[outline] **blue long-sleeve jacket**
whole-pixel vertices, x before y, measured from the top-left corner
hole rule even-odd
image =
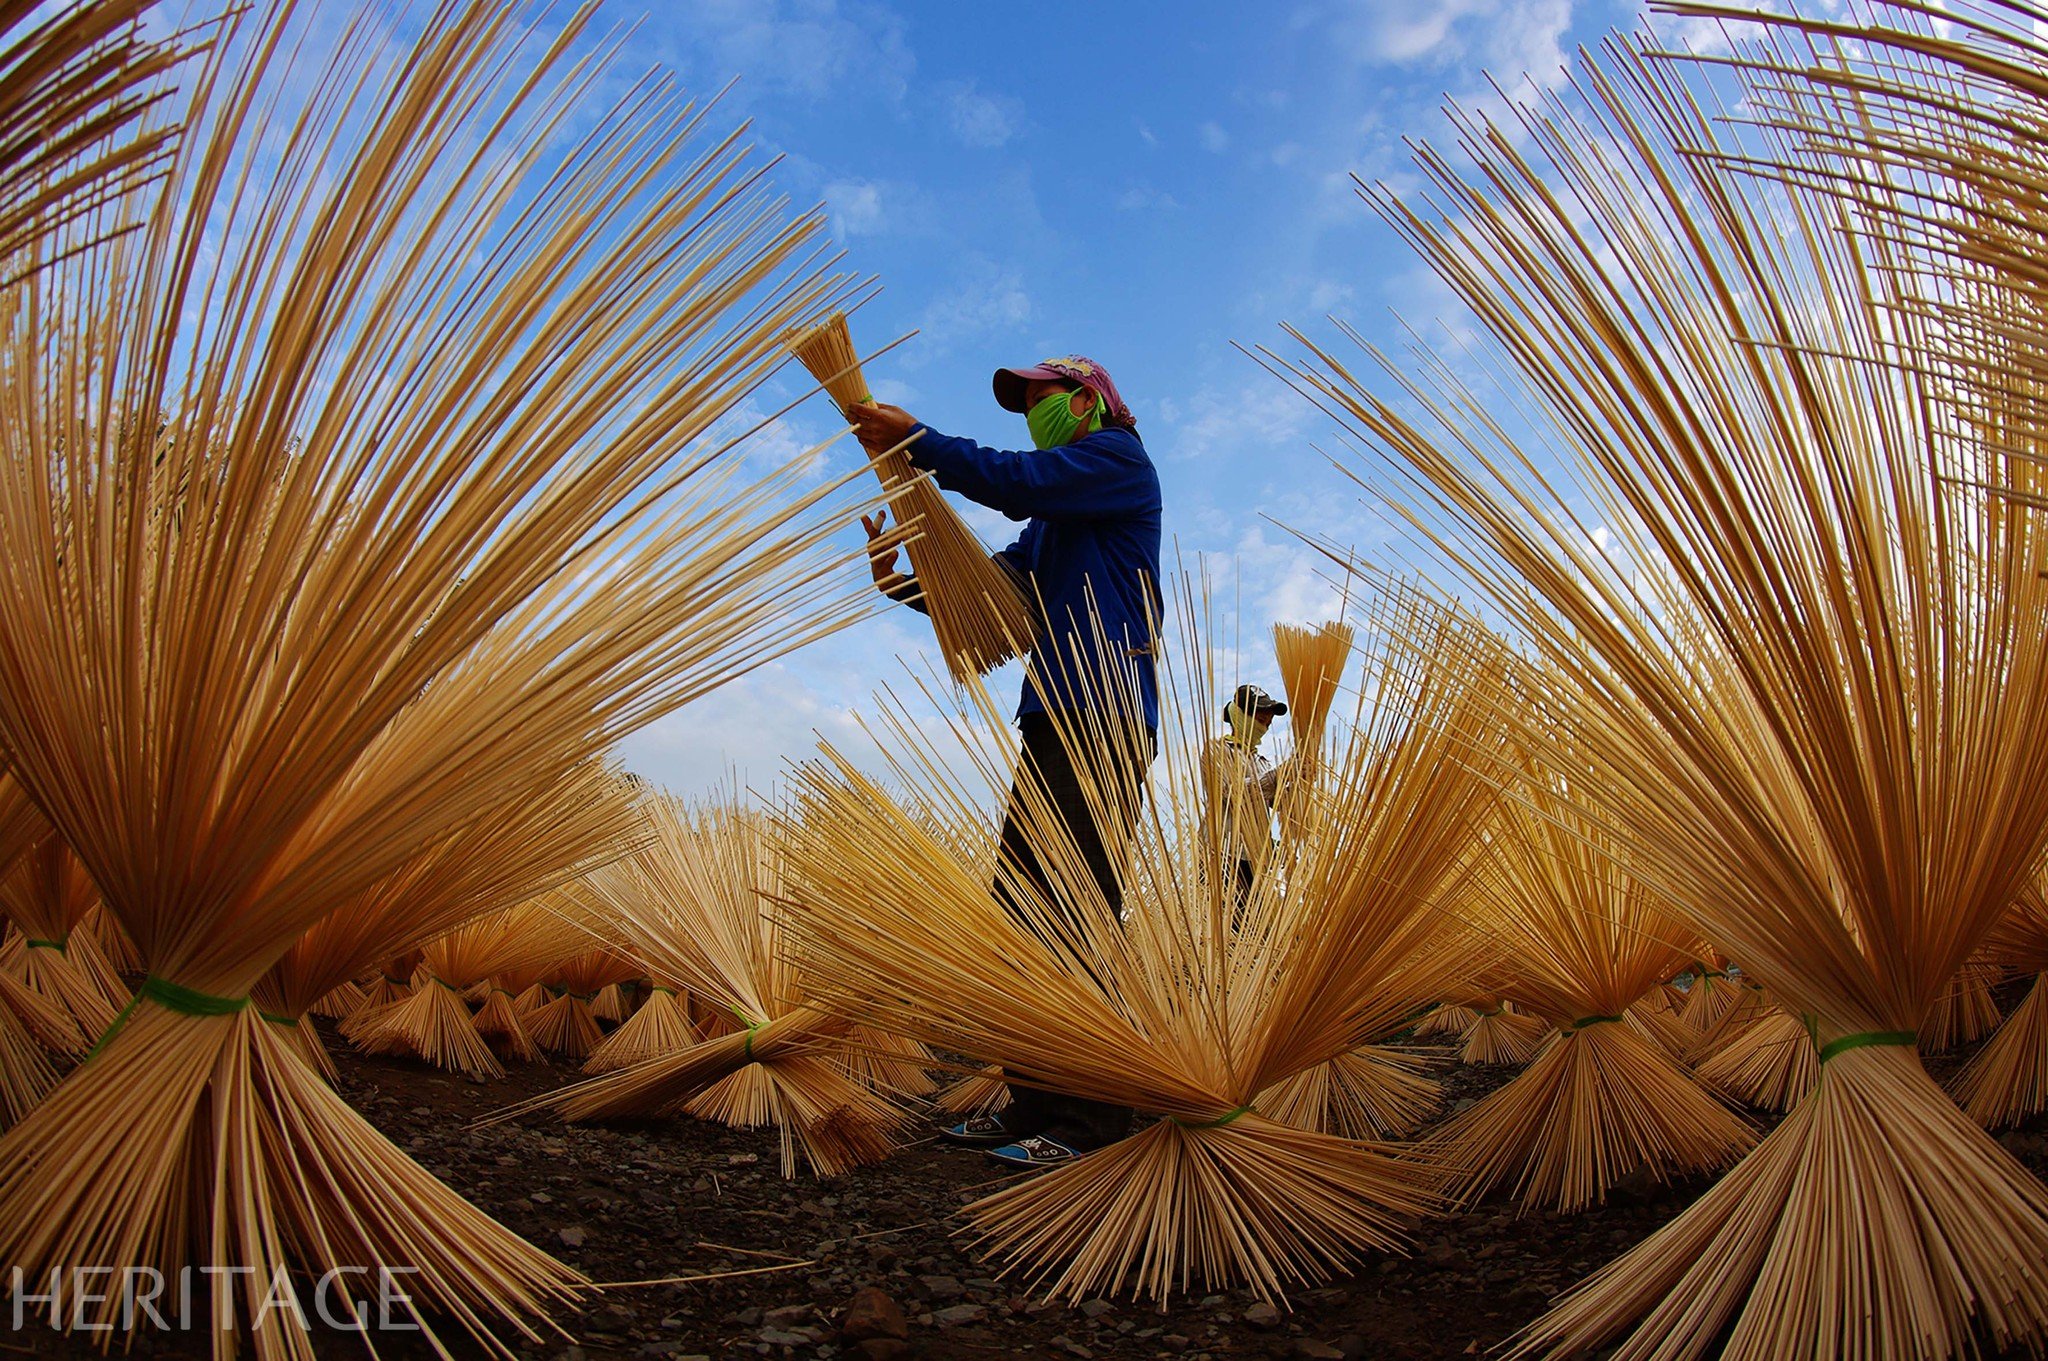
[[[921,426],[908,452],[913,465],[930,471],[938,485],[1027,524],[1018,539],[999,553],[1044,604],[1041,632],[1033,646],[1034,668],[1044,673],[1046,694],[1027,671],[1017,715],[1087,706],[1092,691],[1120,673],[1135,685],[1148,727],[1158,728],[1158,699],[1155,653],[1159,622],[1162,499],[1157,472],[1136,432],[1115,426],[1102,429],[1072,444],[1041,451],[1001,451]],[[1091,600],[1111,655],[1104,657],[1089,615]]]

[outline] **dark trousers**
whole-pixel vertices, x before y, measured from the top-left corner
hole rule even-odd
[[[1156,740],[1148,733],[1141,750],[1114,740],[1088,743],[1086,775],[1109,796],[1099,820],[1085,795],[1084,772],[1077,769],[1059,737],[1053,717],[1028,713],[1019,720],[1024,756],[1002,828],[994,893],[1015,915],[1024,916],[1011,889],[1011,877],[1027,882],[1055,907],[1053,923],[1028,919],[1033,930],[1054,947],[1081,955],[1081,929],[1075,912],[1103,912],[1111,922],[1119,921],[1122,898],[1116,863],[1127,851],[1143,798],[1143,778],[1156,750]],[[1133,1113],[1128,1107],[1012,1085],[1012,1103],[1003,1113],[1004,1123],[1022,1138],[1041,1133],[1081,1150],[1099,1148],[1127,1136]],[[1057,893],[1025,831],[1022,781],[1039,779],[1054,815],[1070,837],[1099,890],[1093,900],[1080,905]],[[1068,716],[1068,727],[1087,733],[1086,719]]]

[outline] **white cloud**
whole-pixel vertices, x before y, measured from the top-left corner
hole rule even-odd
[[[971,82],[946,82],[940,89],[949,128],[957,139],[966,146],[977,148],[1001,147],[1016,135],[1023,118],[1023,104],[1007,96],[984,93]]]
[[[884,204],[882,188],[877,182],[861,180],[840,180],[827,184],[822,194],[830,210],[836,234],[843,238],[874,234],[886,228],[888,217]]]
[[[813,100],[846,98],[851,89],[875,92],[890,100],[901,99],[916,63],[905,39],[903,20],[886,6],[858,0],[687,0],[666,10],[668,40],[699,50],[703,61],[678,63],[704,71],[718,84],[735,75],[744,76],[741,89],[794,95]]]
[[[1148,210],[1178,210],[1183,206],[1173,195],[1148,184],[1136,184],[1126,188],[1115,201],[1115,208],[1121,212]]]
[[[1198,140],[1203,150],[1213,153],[1221,153],[1229,147],[1231,138],[1228,133],[1215,121],[1206,121],[1198,128]]]
[[[931,300],[918,321],[921,334],[915,356],[916,362],[929,362],[962,340],[1001,329],[1017,327],[1030,320],[1034,312],[1019,269],[998,264],[983,256],[970,260],[951,287]]]
[[[1148,125],[1142,121],[1137,121],[1136,128],[1140,138],[1148,147],[1156,147],[1159,143],[1158,137]]]
[[[1333,25],[1333,35],[1355,61],[1369,65],[1427,65],[1488,71],[1509,84],[1527,71],[1547,88],[1565,61],[1562,39],[1573,21],[1573,0],[1351,0]],[[1483,82],[1474,80],[1474,91],[1486,89]]]

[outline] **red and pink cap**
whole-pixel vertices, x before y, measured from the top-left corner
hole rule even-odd
[[[1102,406],[1105,424],[1135,426],[1135,420],[1107,371],[1090,359],[1076,354],[1046,358],[1034,366],[998,369],[993,376],[994,395],[1001,408],[1018,413],[1025,413],[1024,397],[1029,381],[1073,381],[1095,392]]]

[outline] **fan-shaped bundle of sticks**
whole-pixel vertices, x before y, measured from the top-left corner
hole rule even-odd
[[[308,1014],[328,1019],[341,1020],[351,1015],[365,1004],[367,995],[360,985],[350,979],[317,998],[308,1009]]]
[[[956,681],[964,681],[1025,653],[1038,633],[1038,609],[1014,575],[989,552],[930,479],[915,471],[904,448],[879,453],[872,462],[898,525],[915,532],[906,549],[945,662]],[[873,402],[844,314],[835,312],[819,323],[791,333],[784,343],[841,409]]]
[[[1348,1139],[1367,1140],[1405,1138],[1420,1128],[1435,1114],[1443,1099],[1442,1087],[1429,1076],[1430,1058],[1387,1045],[1367,1045],[1299,1073],[1258,1096],[1257,1107],[1278,1122],[1298,1128],[1332,1133]]]
[[[70,1017],[82,1038],[79,1044],[62,1051],[81,1058],[89,1042],[105,1032],[130,997],[83,918],[98,901],[97,890],[63,840],[51,829],[8,870],[0,873],[0,915],[9,919],[20,932],[0,953],[0,969],[8,970]]]
[[[628,1019],[591,1051],[583,1066],[583,1071],[592,1075],[610,1072],[689,1047],[703,1038],[689,1020],[680,985],[673,981],[653,981],[644,1000]]]
[[[2003,973],[1998,964],[1985,958],[1981,953],[1964,965],[1937,999],[1927,1019],[1919,1029],[1919,1046],[1923,1054],[1944,1053],[1962,1044],[1972,1043],[1996,1029],[2001,1018],[1992,989]]]
[[[934,1094],[933,1105],[943,1112],[965,1115],[979,1115],[992,1114],[1006,1108],[1014,1099],[1000,1065],[985,1065],[974,1071],[960,1076]]]
[[[1600,786],[1598,765],[1582,759],[1560,766],[1530,763],[1490,827],[1480,871],[1468,884],[1466,919],[1509,963],[1501,970],[1504,992],[1552,1032],[1524,1071],[1431,1133],[1423,1147],[1458,1174],[1453,1193],[1471,1201],[1507,1185],[1523,1206],[1573,1211],[1602,1200],[1617,1179],[1642,1169],[1661,1180],[1723,1166],[1753,1145],[1754,1133],[1673,1055],[1625,1021],[1626,1008],[1656,989],[1699,943],[1666,900],[1630,872],[1621,849],[1574,801]]]
[[[794,1175],[800,1162],[826,1177],[888,1155],[901,1111],[851,1074],[846,1053],[850,1024],[808,1005],[806,984],[793,968],[774,901],[783,891],[782,853],[764,833],[762,818],[729,800],[694,811],[674,799],[655,799],[646,810],[653,841],[634,855],[593,874],[576,887],[588,916],[621,942],[621,948],[649,972],[674,979],[723,1013],[726,1023],[703,1040],[527,1102],[514,1111],[550,1108],[575,1121],[681,1113],[742,1127],[774,1126],[780,1135],[782,1174]]]
[[[1503,993],[1503,980],[1497,978],[1485,991],[1472,999],[1473,1020],[1460,1036],[1459,1062],[1469,1065],[1517,1066],[1529,1062],[1552,1030],[1551,1024],[1540,1017],[1519,1010]]]
[[[2026,888],[1988,942],[1984,955],[2002,969],[2033,977],[2026,994],[1992,1037],[1953,1080],[1950,1088],[1970,1116],[1991,1129],[2012,1124],[2048,1108],[2048,893],[2038,879]]]
[[[366,1052],[415,1056],[443,1068],[489,1079],[505,1075],[486,1037],[470,1013],[465,994],[481,985],[486,986],[485,1007],[490,1003],[489,980],[507,970],[530,965],[552,965],[584,942],[579,932],[539,906],[525,905],[485,912],[424,946],[417,984],[408,996],[356,1019],[349,1028],[349,1039]],[[617,825],[605,813],[601,797],[587,805],[596,811],[595,823],[615,832]],[[517,1056],[524,1028],[504,1038]]]
[[[493,809],[594,759],[634,727],[861,612],[831,541],[863,503],[842,481],[808,486],[804,459],[742,487],[707,432],[783,360],[777,338],[834,300],[804,253],[821,225],[763,196],[752,160],[710,137],[658,75],[606,112],[586,99],[610,67],[578,16],[528,45],[503,8],[455,3],[416,16],[353,15],[335,40],[307,43],[291,6],[264,12],[192,82],[179,161],[130,217],[82,222],[50,248],[51,262],[0,300],[0,740],[15,778],[79,858],[150,973],[96,1053],[0,1140],[0,1257],[37,1281],[54,1269],[232,1267],[209,1299],[223,1356],[246,1334],[260,1359],[312,1354],[295,1310],[268,1293],[345,1265],[410,1263],[406,1292],[433,1326],[485,1334],[503,1318],[524,1329],[577,1286],[577,1275],[468,1206],[342,1103],[249,1003],[252,990],[301,934]],[[66,1312],[70,1327],[146,1327],[115,1293]]]
[[[1721,1038],[1696,1061],[1696,1073],[1701,1080],[1748,1106],[1771,1112],[1786,1112],[1812,1091],[1819,1077],[1819,1053],[1811,1032],[1799,1017],[1764,1001],[1744,1025]]]
[[[1122,921],[1030,768],[1011,808],[1051,891],[1006,857],[997,870],[1002,897],[955,847],[969,837],[932,831],[931,815],[993,835],[981,810],[1013,786],[1002,706],[978,686],[969,691],[976,710],[941,738],[892,710],[887,783],[868,777],[830,749],[796,776],[796,812],[781,825],[793,856],[788,893],[803,960],[832,1009],[1002,1069],[1010,1080],[1164,1116],[1131,1137],[968,1206],[967,1218],[983,1246],[1064,1298],[1122,1287],[1153,1298],[1228,1280],[1270,1296],[1338,1269],[1360,1251],[1398,1246],[1404,1221],[1434,1205],[1432,1171],[1374,1145],[1286,1126],[1255,1108],[1259,1094],[1396,1026],[1465,964],[1425,949],[1438,922],[1432,902],[1462,870],[1471,836],[1494,796],[1466,759],[1498,742],[1499,725],[1470,725],[1471,689],[1499,673],[1470,630],[1415,595],[1389,589],[1380,601],[1370,707],[1346,736],[1285,883],[1267,871],[1241,905],[1213,871],[1200,760],[1218,702],[1197,661],[1165,676],[1164,740],[1121,877]],[[1129,790],[1112,771],[1149,740],[1130,694],[1112,691],[1060,727],[1097,819],[1134,819]],[[939,756],[958,742],[974,755],[974,776]],[[914,790],[908,808],[888,788]]]
[[[606,1037],[593,1008],[602,990],[641,972],[641,965],[605,946],[583,949],[560,959],[541,976],[551,996],[522,1017],[533,1039],[546,1052],[579,1064],[588,1057]]]
[[[1545,662],[1572,676],[1571,744],[1596,756],[1631,868],[1819,1032],[1818,1083],[1747,1157],[1672,1222],[1577,1288],[1520,1338],[1514,1353],[1576,1354],[1617,1342],[1618,1358],[1943,1357],[2048,1338],[2048,1189],[1950,1102],[1918,1061],[1915,1032],[2048,851],[2048,584],[2037,577],[2047,531],[1975,489],[2009,476],[2003,447],[2041,448],[2033,385],[2041,300],[2016,300],[1985,255],[1917,253],[1913,235],[2011,231],[2000,211],[1880,205],[1915,192],[1968,200],[1986,186],[2038,192],[2041,139],[2015,135],[2015,110],[2038,127],[2048,52],[2023,11],[1992,5],[1951,36],[1813,25],[1857,38],[1820,59],[1798,38],[1758,58],[1744,118],[1721,118],[1711,79],[1618,42],[1539,108],[1519,109],[1518,137],[1461,119],[1469,177],[1427,151],[1428,205],[1369,190],[1371,200],[1478,316],[1514,393],[1474,394],[1442,363],[1406,356],[1385,366],[1403,409],[1372,395],[1337,361],[1303,363],[1296,378],[1388,455],[1422,491],[1403,508]],[[1512,404],[1577,461],[1569,505],[1538,451],[1484,414]],[[1938,137],[1910,172],[1872,140],[1952,126],[1970,109],[1974,141]],[[2013,280],[2038,270],[2039,233],[2011,255]],[[1875,94],[1903,85],[1897,118],[1872,119]],[[1987,143],[2027,178],[1983,174]]]
[[[354,1016],[387,1006],[410,994],[413,976],[419,966],[422,953],[416,947],[379,963],[374,970],[363,976],[356,1008],[343,1018],[345,1022]],[[306,943],[302,936],[300,944]]]
[[[1461,1037],[1479,1017],[1478,1011],[1466,1001],[1445,1001],[1437,1004],[1415,1023],[1414,1034],[1419,1037]]]
[[[57,1086],[58,1073],[49,1056],[51,1038],[68,1041],[74,1031],[64,1027],[69,1018],[5,970],[0,970],[0,1131],[20,1120]]]
[[[601,1024],[619,1025],[627,1019],[632,1010],[631,995],[635,986],[635,980],[628,979],[607,984],[598,990],[590,1005],[591,1016]]]
[[[1708,947],[1702,949],[1700,959],[1691,962],[1685,972],[1691,977],[1679,1017],[1697,1032],[1711,1031],[1740,999],[1739,986],[1729,973],[1726,959]]]
[[[386,960],[378,976],[386,985],[405,966],[405,986],[381,1003],[369,996],[342,1021],[342,1035],[371,1052],[411,1054],[480,1075],[502,1076],[459,995],[507,966],[556,960],[575,946],[576,937],[545,919],[552,936],[527,933],[535,917],[506,918],[510,907],[628,849],[638,822],[631,786],[596,759],[565,773],[539,772],[540,782],[411,858],[398,872],[339,907],[304,934],[256,987],[255,996],[266,1015],[286,1026],[314,1064],[333,1075],[315,1028],[298,1023],[313,1006],[374,960]],[[482,671],[451,679],[436,695],[436,703],[461,703],[460,685],[484,679]]]

